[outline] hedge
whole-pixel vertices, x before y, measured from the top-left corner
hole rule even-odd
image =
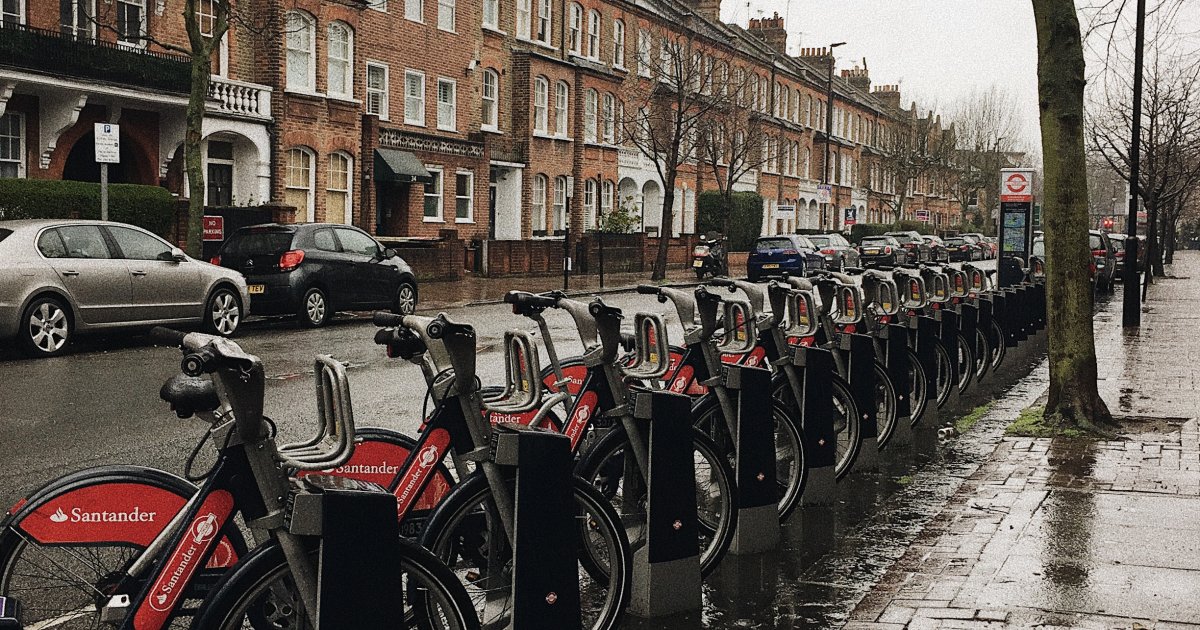
[[[25,219],[66,219],[71,218],[100,219],[100,185],[96,183],[59,180],[13,179],[0,179],[0,220]],[[174,219],[174,196],[164,188],[157,186],[126,184],[109,184],[109,220],[137,225],[163,236],[169,235]]]
[[[755,239],[761,235],[763,216],[763,201],[759,194],[751,192],[734,192],[731,197],[733,209],[730,213],[730,234],[727,234],[729,251],[749,251]],[[698,196],[696,226],[698,234],[703,234],[709,231],[723,232],[723,219],[726,213],[725,201],[720,192],[711,190],[703,192]]]

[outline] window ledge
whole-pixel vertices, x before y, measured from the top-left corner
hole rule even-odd
[[[475,223],[474,219],[460,219],[456,218],[455,221],[456,224],[473,224]]]
[[[422,219],[423,223],[445,223],[444,218],[432,217],[423,217]]]
[[[485,133],[488,133],[501,136],[505,134],[496,127],[491,127],[481,126],[480,130]]]
[[[327,97],[331,100],[351,104],[362,104],[362,101],[353,97],[352,95],[340,95],[328,94]]]
[[[419,122],[405,119],[404,124],[417,127],[426,128],[426,124],[423,122]]]
[[[317,91],[297,88],[285,87],[284,92],[287,94],[310,97],[313,98],[326,98],[325,94]]]
[[[454,127],[447,127],[439,125],[436,128],[436,130],[441,131],[456,133],[458,128]]]
[[[493,26],[484,24],[481,28],[484,32],[489,32],[503,36],[507,36],[507,33],[499,28],[498,26]]]

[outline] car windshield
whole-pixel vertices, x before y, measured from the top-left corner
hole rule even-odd
[[[1037,238],[1032,244],[1032,255],[1034,256],[1045,257],[1045,244],[1043,240]]]
[[[862,243],[865,246],[881,246],[893,244],[892,243],[891,239],[883,237],[868,237],[863,240]]]
[[[795,249],[795,247],[789,239],[783,238],[770,238],[766,239],[760,239],[755,243],[755,252],[766,252],[783,249]]]
[[[944,241],[945,245],[950,246],[960,246],[967,243],[967,241],[961,238],[949,238]]]
[[[264,231],[249,230],[236,233],[223,247],[223,253],[229,255],[245,255],[245,256],[282,253],[289,249],[295,232],[278,230]]]
[[[1089,247],[1093,250],[1097,250],[1104,249],[1104,247],[1101,236],[1097,234],[1089,234]]]
[[[890,233],[887,235],[894,238],[901,243],[905,243],[912,242],[918,240],[911,235],[906,233]]]
[[[809,241],[811,241],[815,246],[820,247],[824,247],[830,244],[830,240],[828,237],[820,236],[815,236],[813,237],[809,237]]]

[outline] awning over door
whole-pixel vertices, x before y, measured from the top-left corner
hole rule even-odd
[[[432,182],[432,176],[424,167],[422,163],[413,153],[396,149],[376,148],[375,153],[374,173],[377,181],[388,181],[402,183],[427,183]]]

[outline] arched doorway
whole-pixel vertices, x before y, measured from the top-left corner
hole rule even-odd
[[[662,192],[660,186],[655,181],[647,181],[642,187],[642,231],[654,232],[661,235],[662,203]]]
[[[120,183],[158,185],[156,168],[150,159],[143,152],[138,144],[123,131],[120,135],[120,163],[108,164],[108,182],[113,183]],[[64,166],[62,179],[67,180],[99,183],[100,179],[100,164],[95,161],[95,135],[93,131],[89,131],[76,140],[67,156]]]

